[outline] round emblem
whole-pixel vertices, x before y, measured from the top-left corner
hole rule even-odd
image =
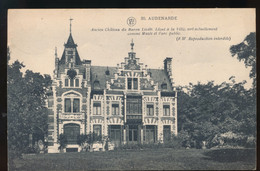
[[[136,23],[136,19],[133,17],[129,17],[127,20],[127,24],[131,27],[135,25]]]
[[[77,74],[77,72],[73,69],[71,69],[67,71],[67,75],[68,75],[70,79],[74,79]]]

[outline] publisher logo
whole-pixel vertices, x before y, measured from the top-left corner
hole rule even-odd
[[[136,23],[136,19],[133,17],[129,17],[127,20],[127,24],[131,27],[135,25]]]

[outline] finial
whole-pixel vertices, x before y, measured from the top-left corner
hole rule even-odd
[[[55,47],[55,56],[57,59],[57,47]]]
[[[73,19],[72,18],[68,19],[70,20],[70,34],[71,32],[71,23]]]
[[[133,53],[134,42],[133,44],[133,38],[132,41],[130,45],[131,45],[131,49]]]

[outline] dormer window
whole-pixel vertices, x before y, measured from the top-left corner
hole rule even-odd
[[[100,87],[100,82],[97,80],[95,80],[93,85],[94,87],[94,89],[99,89]]]
[[[151,78],[152,76],[152,75],[151,71],[148,71],[148,74]]]
[[[166,83],[162,83],[161,86],[162,89],[165,90],[167,89],[167,84]]]
[[[110,73],[108,69],[105,73],[106,75],[110,75]]]

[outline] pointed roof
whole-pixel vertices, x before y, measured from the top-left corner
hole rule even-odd
[[[66,44],[64,44],[65,48],[75,48],[76,62],[75,60],[76,64],[76,65],[80,65],[82,63],[80,59],[80,56],[79,55],[76,46],[77,48],[77,44],[75,44],[71,33],[70,34]],[[60,62],[60,64],[65,64],[65,51],[64,49]]]
[[[71,33],[70,34],[66,44],[65,43],[65,47],[73,47],[71,48],[76,47],[77,47],[77,44],[75,44]]]

